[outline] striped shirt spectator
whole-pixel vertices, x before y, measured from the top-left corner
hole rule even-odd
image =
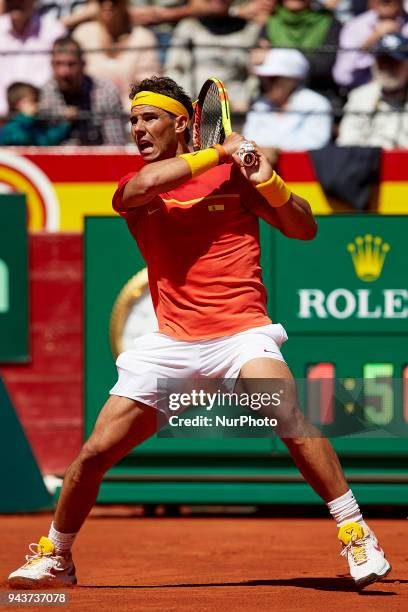
[[[92,145],[124,145],[127,141],[119,92],[114,84],[105,80],[91,77],[84,73],[84,65],[81,48],[73,39],[66,37],[56,41],[53,48],[52,63],[54,77],[42,88],[40,103],[40,109],[43,114],[57,121],[67,117],[67,110],[71,111],[72,127],[68,140],[69,144]]]

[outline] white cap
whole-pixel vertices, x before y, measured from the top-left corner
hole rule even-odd
[[[279,76],[301,79],[305,79],[307,77],[310,67],[308,62],[302,53],[295,49],[272,49],[268,51],[262,64],[254,68],[254,73],[259,76],[264,76],[268,77]]]

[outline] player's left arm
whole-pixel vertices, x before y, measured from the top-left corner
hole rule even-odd
[[[281,230],[287,237],[305,240],[311,240],[316,236],[317,230],[317,224],[314,218],[309,202],[305,199],[291,191],[290,197],[286,204],[275,209],[276,214],[279,219],[282,228]]]
[[[278,174],[274,170],[264,153],[253,143],[257,157],[257,163],[252,166],[243,166],[238,154],[232,155],[233,160],[240,168],[242,174],[253,187],[252,194],[253,198],[259,200],[260,195],[267,214],[263,217],[288,237],[303,240],[310,240],[314,238],[317,232],[317,225],[308,201],[291,191]]]

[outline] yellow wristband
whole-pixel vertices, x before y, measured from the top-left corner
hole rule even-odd
[[[274,170],[271,178],[267,181],[256,185],[256,188],[272,207],[277,208],[286,204],[291,196],[291,192],[283,180]]]
[[[184,159],[190,167],[191,173],[192,178],[193,178],[207,171],[208,170],[217,166],[219,162],[219,154],[216,149],[212,148],[208,148],[199,151],[180,155],[179,156],[180,159]]]

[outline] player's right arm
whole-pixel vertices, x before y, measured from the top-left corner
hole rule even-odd
[[[226,140],[223,147],[217,148],[212,147],[195,152],[187,152],[175,157],[146,164],[143,168],[128,181],[121,192],[121,211],[126,212],[145,205],[161,194],[167,192],[200,175],[221,163],[231,161],[245,139],[241,135],[233,133]]]
[[[195,152],[187,152],[175,157],[147,164],[127,182],[122,192],[122,210],[127,211],[145,205],[161,194],[169,191],[225,161],[230,161],[232,156],[238,149],[244,139],[239,135],[232,135],[229,139],[229,144],[220,149],[212,147]]]
[[[150,163],[145,166],[127,182],[122,194],[122,210],[130,210],[145,205],[159,195],[177,187],[191,178],[192,174],[189,164],[183,159],[178,157],[168,159]],[[214,164],[217,165],[218,161]]]

